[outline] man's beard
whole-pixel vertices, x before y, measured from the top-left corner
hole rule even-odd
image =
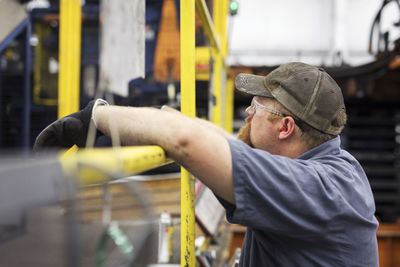
[[[252,118],[248,117],[245,119],[246,125],[240,128],[238,135],[238,139],[244,142],[250,146],[253,147],[253,146],[250,139],[251,125],[251,119]]]

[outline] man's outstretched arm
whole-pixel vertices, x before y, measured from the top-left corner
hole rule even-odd
[[[207,128],[214,131],[219,134],[226,137],[227,138],[235,139],[235,137],[231,134],[226,131],[222,128],[218,126],[207,120],[199,118],[196,117],[195,120]],[[180,113],[179,111],[173,108],[164,105],[161,109],[166,111]]]
[[[232,163],[229,145],[225,137],[218,132],[191,118],[177,112],[169,112],[151,108],[141,108],[114,106],[100,106],[95,109],[94,118],[98,129],[106,135],[110,136],[112,127],[116,130],[122,143],[126,145],[159,145],[165,150],[168,156],[184,167],[203,182],[219,196],[232,203],[235,203],[233,188]]]

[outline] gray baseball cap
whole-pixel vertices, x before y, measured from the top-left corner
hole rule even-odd
[[[289,111],[294,114],[297,118],[311,126],[325,133],[333,135],[337,135],[342,131],[343,126],[338,127],[331,124],[336,117],[339,111],[345,108],[342,92],[340,88],[334,80],[322,68],[318,68],[304,63],[296,62],[281,65],[266,76],[262,76],[240,73],[236,78],[235,84],[237,89],[251,95],[266,97],[275,99]]]

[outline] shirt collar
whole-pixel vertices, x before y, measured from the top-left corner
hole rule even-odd
[[[340,152],[340,145],[341,143],[340,136],[338,136],[334,138],[323,143],[322,144],[307,151],[298,157],[296,158],[301,159],[309,159],[320,155],[335,154],[339,154]]]

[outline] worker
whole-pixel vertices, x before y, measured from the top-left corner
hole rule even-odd
[[[84,145],[88,126],[92,121],[100,133],[109,136],[113,127],[124,145],[159,145],[165,150],[168,156],[187,169],[212,190],[225,208],[228,222],[247,226],[239,266],[378,266],[378,258],[376,232],[378,223],[374,215],[375,209],[373,196],[366,174],[356,159],[340,147],[340,134],[346,122],[346,113],[342,92],[338,85],[323,69],[299,62],[282,64],[265,77],[247,74],[239,74],[236,79],[236,89],[254,96],[247,110],[246,124],[239,132],[238,141],[210,123],[164,109],[111,106],[99,100],[76,113],[55,122],[49,126],[37,137],[35,150],[58,146],[68,147],[74,144]]]

